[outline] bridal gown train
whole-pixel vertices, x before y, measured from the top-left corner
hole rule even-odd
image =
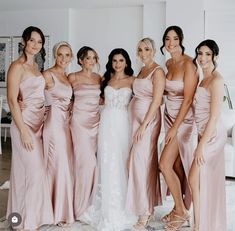
[[[105,89],[105,104],[103,110],[101,111],[98,140],[98,155],[97,153],[99,174],[98,175],[96,190],[93,200],[92,205],[84,212],[80,218],[80,220],[91,225],[100,231],[119,231],[130,227],[135,222],[134,218],[125,212],[125,208],[127,185],[127,167],[126,163],[128,155],[130,134],[129,129],[129,122],[127,108],[133,91],[127,87],[116,89],[108,85]]]

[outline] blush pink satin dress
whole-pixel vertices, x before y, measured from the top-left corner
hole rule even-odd
[[[200,216],[199,231],[226,231],[226,211],[225,188],[225,181],[224,158],[224,146],[226,142],[227,137],[227,133],[221,118],[219,118],[217,122],[213,133],[210,139],[205,145],[203,156],[205,160],[205,164],[200,167]],[[194,104],[195,110],[195,118],[198,131],[199,140],[203,133],[207,123],[210,115],[210,111],[211,95],[206,89],[202,87],[198,87],[195,96]]]
[[[12,121],[11,130],[12,152],[10,186],[8,197],[7,218],[11,213],[16,212],[20,214],[22,218],[22,222],[16,229],[32,230],[36,229],[42,225],[47,224],[53,224],[53,215],[52,206],[50,198],[49,188],[43,157],[42,130],[45,109],[44,106],[44,92],[45,82],[43,76],[31,76],[21,80],[19,93],[23,103],[21,110],[23,120],[27,127],[33,142],[33,151],[27,151],[23,146],[20,133],[14,121]]]
[[[135,215],[145,215],[153,213],[154,206],[162,204],[161,196],[160,183],[158,164],[158,155],[157,151],[158,137],[160,133],[161,121],[160,107],[155,117],[150,121],[146,128],[142,139],[138,142],[134,144],[133,139],[137,130],[140,126],[147,112],[152,101],[153,94],[152,73],[157,69],[154,69],[148,76],[142,79],[135,78],[133,85],[134,96],[131,101],[129,107],[130,122],[132,127],[132,144],[130,154],[129,175],[127,196],[126,203],[126,209]]]
[[[46,90],[45,91],[46,100],[50,106],[47,115],[44,126],[43,134],[44,150],[46,168],[49,180],[54,213],[54,223],[57,224],[60,222],[71,223],[74,221],[73,204],[73,157],[72,140],[70,130],[70,112],[72,92],[72,88],[70,85],[66,85],[58,80],[56,76],[51,72],[54,82],[54,86]]]
[[[177,138],[180,157],[183,165],[185,175],[184,182],[184,187],[183,194],[185,195],[184,202],[187,209],[191,208],[190,207],[191,201],[191,196],[189,188],[188,179],[189,172],[193,159],[193,152],[194,148],[193,137],[193,132],[195,128],[194,120],[194,116],[192,107],[190,107],[184,119],[180,125],[177,132]],[[174,80],[170,80],[166,79],[165,91],[167,92],[167,98],[165,103],[164,120],[165,129],[165,133],[171,128],[179,112],[182,103],[184,98],[183,97],[184,85],[183,81]]]
[[[99,105],[100,85],[84,84],[79,84],[74,87],[74,92],[75,100],[73,105],[73,109],[71,123],[71,130],[73,142],[74,152],[74,172],[75,176],[74,195],[74,211],[75,219],[78,220],[80,216],[90,204],[93,189],[96,170],[96,162],[97,142],[99,119],[100,119],[99,110]]]

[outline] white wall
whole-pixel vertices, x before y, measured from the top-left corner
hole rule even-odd
[[[196,0],[198,1],[190,0],[167,0],[166,5],[166,25],[167,27],[171,25],[177,25],[181,27],[184,33],[184,45],[186,49],[186,51],[185,52],[191,56],[195,55],[194,51],[196,46],[204,39],[204,0]]]
[[[235,12],[235,5],[234,0],[173,0],[165,0],[154,3],[147,3],[142,6],[137,6],[113,8],[73,9],[33,10],[15,11],[1,12],[0,17],[1,24],[0,31],[0,36],[10,36],[21,35],[24,28],[30,25],[34,25],[40,27],[43,31],[45,35],[50,35],[51,40],[50,42],[51,48],[57,42],[61,40],[65,40],[70,42],[75,54],[80,47],[86,44],[95,48],[99,54],[100,58],[101,68],[100,72],[103,73],[105,65],[107,61],[107,56],[111,50],[116,47],[123,47],[128,51],[131,57],[135,71],[137,72],[139,67],[136,57],[136,45],[139,40],[146,36],[152,37],[156,41],[157,49],[161,44],[162,35],[166,27],[172,25],[179,25],[183,29],[185,37],[184,42],[187,54],[194,56],[194,50],[197,44],[204,39],[204,11],[209,12],[227,12],[225,11]],[[164,57],[158,52],[155,59],[162,65],[164,62]],[[70,71],[77,70],[76,58],[70,68]]]
[[[74,49],[75,53],[77,52],[80,47],[85,45],[93,47],[98,53],[100,57],[100,62],[101,68],[100,72],[103,73],[105,69],[105,65],[108,59],[108,56],[112,49],[120,47],[126,49],[130,56],[134,67],[136,70],[135,53],[135,46],[138,41],[142,36],[142,7],[135,7],[113,8],[96,9],[70,10],[70,29],[69,40]],[[76,70],[79,67],[73,63],[72,69]]]
[[[205,32],[206,38],[210,38],[215,40],[219,44],[220,52],[219,57],[217,61],[218,63],[218,69],[221,73],[227,85],[232,99],[233,106],[235,109],[235,70],[234,65],[235,59],[234,54],[235,56],[235,47],[234,42],[235,32],[234,28],[235,22],[235,1],[231,0],[207,0],[205,6]]]
[[[96,49],[100,57],[101,68],[100,72],[103,73],[105,69],[105,65],[107,61],[108,55],[113,48],[120,47],[126,49],[131,57],[132,62],[136,75],[141,64],[137,61],[136,52],[136,45],[141,38],[148,36],[153,38],[159,46],[162,33],[165,27],[165,4],[160,2],[159,3],[148,5],[132,7],[109,8],[97,9],[84,9],[70,10],[70,29],[69,40],[75,51],[77,51],[82,45],[88,45]],[[161,55],[158,55],[156,59],[162,64],[164,59]],[[72,70],[78,69],[78,67],[75,60],[72,65]]]
[[[0,31],[0,36],[21,36],[24,29],[31,25],[39,27],[45,35],[50,35],[51,40],[50,43],[52,45],[60,40],[68,40],[68,23],[69,17],[68,19],[69,10],[36,10],[1,12],[0,15],[0,20],[1,24]]]
[[[143,37],[150,37],[155,40],[157,52],[156,53],[156,60],[162,67],[165,63],[165,56],[161,55],[160,48],[162,44],[162,36],[165,30],[166,26],[166,5],[165,1],[157,4],[145,4],[143,7]]]

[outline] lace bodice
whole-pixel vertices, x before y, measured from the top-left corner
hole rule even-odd
[[[132,91],[130,88],[126,87],[116,89],[110,86],[107,86],[105,89],[105,107],[108,108],[125,109],[127,109],[127,107],[130,101],[132,95]]]

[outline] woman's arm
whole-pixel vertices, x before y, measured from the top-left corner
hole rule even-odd
[[[215,129],[217,121],[219,117],[221,110],[223,101],[224,89],[224,83],[222,78],[220,77],[215,77],[215,79],[211,82],[210,91],[211,97],[210,112],[209,119],[207,123],[203,134],[199,142],[194,155],[195,155],[196,164],[201,165],[205,162],[203,157],[204,147],[206,143],[210,140],[213,133]]]
[[[54,81],[50,73],[50,70],[47,70],[43,72],[43,74],[45,81],[45,88],[48,89],[54,86]]]
[[[28,131],[28,129],[23,120],[23,119],[20,107],[18,100],[20,81],[21,83],[21,77],[23,73],[22,65],[15,62],[13,63],[12,63],[8,71],[7,76],[7,97],[9,106],[14,122],[16,125],[20,133],[22,142],[24,147],[29,151],[33,150],[33,145],[31,137]]]
[[[68,76],[68,80],[71,85],[73,86],[73,84],[75,80],[75,73],[70,73]]]
[[[185,62],[184,86],[184,98],[176,118],[172,126],[168,131],[165,138],[165,142],[166,144],[170,142],[175,136],[177,132],[177,130],[184,119],[193,101],[194,93],[195,95],[195,90],[197,86],[198,80],[198,75],[196,69],[196,68],[190,59],[190,61]]]
[[[153,96],[152,101],[145,116],[143,121],[142,122],[135,135],[135,139],[133,139],[137,142],[141,139],[148,124],[156,115],[157,111],[161,105],[162,101],[163,94],[165,86],[165,74],[163,70],[159,68],[160,69],[155,70],[152,76],[153,88]]]

